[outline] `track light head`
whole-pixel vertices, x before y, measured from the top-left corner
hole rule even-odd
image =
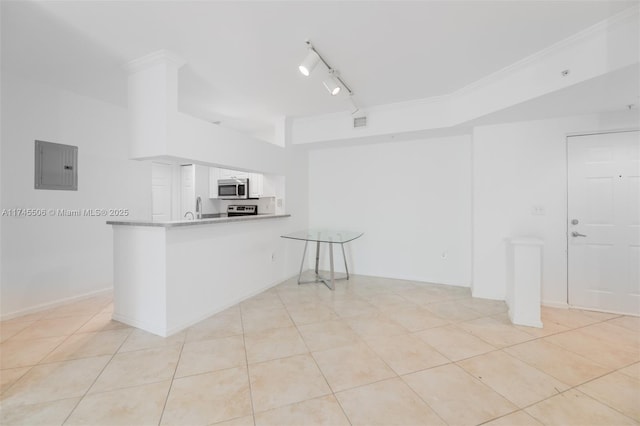
[[[299,71],[305,76],[309,76],[319,61],[320,63],[321,61],[328,71],[328,76],[324,79],[323,84],[329,93],[333,96],[338,95],[344,88],[348,95],[352,97],[353,93],[350,88],[340,76],[339,72],[328,64],[326,60],[316,50],[308,39],[306,43],[308,49],[308,53],[304,60],[299,66]],[[357,111],[357,107],[353,109]]]
[[[323,81],[323,84],[327,90],[332,96],[336,96],[340,92],[341,88],[339,84],[337,83],[335,77],[331,76],[329,77]]]
[[[305,76],[309,76],[317,64],[320,59],[318,54],[310,47],[308,53],[303,62],[299,66],[299,71]]]
[[[349,111],[352,115],[356,115],[359,111],[360,109],[358,105],[356,103],[353,98],[353,96],[349,96],[348,100],[349,106]]]

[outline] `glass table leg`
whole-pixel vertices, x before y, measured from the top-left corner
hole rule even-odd
[[[298,280],[298,284],[299,286],[302,282],[301,281],[304,264],[305,264],[308,241],[305,241],[305,244],[303,252],[299,274]]]
[[[335,274],[334,269],[333,248],[333,244],[329,243],[330,263],[330,267],[331,277],[330,281],[331,283],[330,288],[331,290],[335,290]]]
[[[349,277],[349,272],[348,270],[346,258],[344,248],[344,243],[341,243],[342,252],[343,256],[344,263],[346,274],[346,278],[348,281]]]

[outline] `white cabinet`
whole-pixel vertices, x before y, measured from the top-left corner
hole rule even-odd
[[[217,183],[219,179],[245,178],[249,179],[249,198],[257,198],[275,196],[275,192],[272,184],[262,173],[251,173],[233,170],[210,167],[209,170],[209,179],[210,185],[209,198],[218,198],[217,187]]]
[[[244,178],[249,178],[249,173],[241,171],[226,169],[219,169],[220,171],[220,179]]]
[[[216,199],[218,198],[218,180],[222,178],[220,173],[222,169],[211,167],[209,169],[209,198]]]
[[[259,198],[263,196],[263,175],[258,173],[249,173],[248,180],[249,178],[249,198]]]
[[[249,173],[240,171],[211,167],[209,169],[209,198],[215,199],[219,198],[218,195],[218,180],[223,179],[246,178],[250,178]]]

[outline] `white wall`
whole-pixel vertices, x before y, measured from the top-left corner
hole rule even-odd
[[[287,233],[302,230],[309,227],[309,157],[307,147],[296,146],[292,144],[289,119],[285,118],[282,124],[283,140],[285,144],[285,175],[277,177],[275,186],[277,199],[283,200],[281,206],[276,205],[276,213],[288,213],[292,215],[287,221],[288,226]],[[292,276],[297,273],[302,257],[302,246],[296,241],[283,239],[284,243],[284,261],[285,275]]]
[[[365,236],[347,245],[350,270],[355,273],[464,286],[470,286],[471,268],[471,142],[470,135],[445,138],[341,147],[312,150],[309,154],[309,223],[311,227],[324,227],[363,231]],[[343,270],[340,257],[335,268]]]
[[[43,208],[47,209],[128,208],[131,213],[129,219],[151,220],[151,162],[129,160],[128,117],[126,109],[62,90],[2,74],[2,109],[1,208]],[[111,288],[113,284],[113,230],[105,223],[108,217],[59,217],[19,218],[1,217],[2,238],[1,247],[1,316],[5,318],[51,306],[63,301]],[[74,192],[33,190],[34,139],[79,146],[79,190]],[[280,150],[287,177],[284,196],[290,200],[285,211],[291,214],[282,233],[306,228],[308,215],[307,192],[307,148],[288,147]],[[278,248],[275,263],[279,277],[288,277],[297,273],[302,248],[277,237],[273,242]],[[204,212],[212,212],[215,208],[208,199],[208,169],[198,166],[203,187],[195,190],[202,192]],[[264,246],[262,257],[270,262],[273,246]],[[238,259],[238,268],[244,267],[243,259]]]
[[[2,73],[2,138],[1,203],[3,209],[20,208],[67,209],[127,208],[131,211],[130,218],[150,219],[150,181],[151,171],[149,163],[128,160],[127,111],[123,108]],[[113,275],[112,248],[112,228],[104,223],[109,217],[6,217],[2,219],[1,308],[3,317],[51,303],[105,289],[111,288]],[[34,190],[34,139],[79,146],[78,163],[79,176],[78,191]]]
[[[506,278],[506,253],[505,238],[520,236],[534,236],[543,240],[542,302],[548,305],[565,305],[567,301],[567,261],[566,257],[567,181],[566,135],[575,132],[584,132],[639,127],[637,109],[626,112],[572,117],[477,127],[473,133],[473,293],[476,297],[504,299]],[[541,206],[544,210],[544,215],[533,215],[533,206]]]
[[[219,205],[216,201],[209,198],[210,194],[209,167],[195,164],[195,195],[201,197],[202,203],[202,213],[220,213]]]

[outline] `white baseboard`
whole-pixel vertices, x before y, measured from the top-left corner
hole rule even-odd
[[[474,291],[472,287],[471,292],[471,294],[473,298],[485,299],[492,300],[505,301],[506,299],[505,295],[492,293],[493,292],[484,292]]]
[[[427,280],[422,276],[404,276],[374,275],[360,274],[355,271],[350,271],[350,275],[362,277],[381,278],[394,280],[401,281],[409,281],[418,284],[429,284],[442,285],[456,287],[470,288],[471,286],[469,282],[465,283],[457,282],[441,282],[433,280]]]
[[[162,337],[166,337],[169,335],[163,334],[166,330],[166,329],[160,325],[141,321],[120,314],[114,311],[112,315],[112,319],[119,322],[148,332]]]
[[[73,302],[79,301],[93,297],[108,294],[112,292],[114,288],[111,287],[91,292],[58,300],[41,304],[17,311],[6,314],[1,314],[0,319],[2,321],[13,319],[25,315],[31,314],[61,306]]]
[[[515,325],[538,328],[543,328],[543,324],[538,317],[538,319],[533,319],[529,318],[528,320],[520,317],[516,317],[511,309],[509,309],[508,314],[510,321]]]
[[[548,301],[544,301],[544,299],[541,303],[542,306],[564,309],[569,309],[570,307],[566,302]]]
[[[638,314],[628,313],[612,310],[606,310],[597,308],[587,307],[574,306],[564,302],[547,301],[543,301],[541,305],[554,308],[569,309],[587,311],[606,313],[618,315],[639,316]]]
[[[597,308],[588,308],[568,305],[568,309],[572,309],[584,311],[587,311],[603,313],[619,315],[623,315],[636,317],[640,317],[640,315],[639,314],[631,313],[627,313],[619,311],[613,310],[605,310]]]

